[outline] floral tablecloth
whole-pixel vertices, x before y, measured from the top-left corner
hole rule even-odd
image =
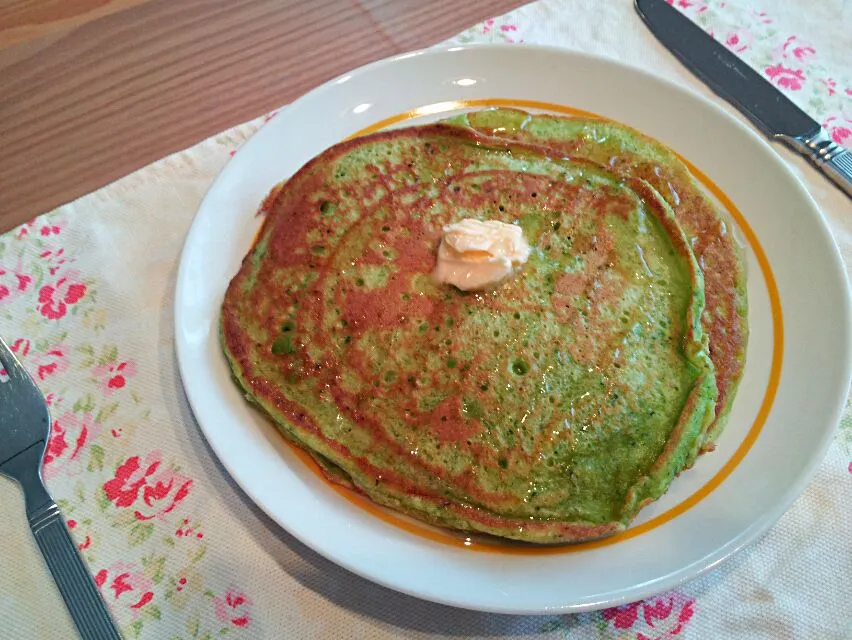
[[[173,339],[174,283],[181,247],[196,208],[214,177],[238,146],[265,121],[260,117],[156,163],[105,188],[0,236],[0,329],[47,396],[55,420],[44,466],[44,477],[125,636],[145,639],[446,637],[667,639],[674,638],[852,638],[852,419],[847,411],[837,438],[806,492],[766,536],[715,570],[662,596],[604,611],[570,616],[523,617],[480,614],[427,603],[391,592],[352,575],[308,550],[269,520],[238,489],[211,453],[188,409],[177,373]],[[675,0],[677,7],[756,68],[829,129],[835,141],[852,147],[852,1],[830,0],[811,5],[803,0]],[[651,37],[628,1],[543,0],[465,30],[453,42],[498,41],[554,44],[613,57],[649,69],[718,101]],[[0,639],[71,638],[76,634],[26,527],[22,499],[15,484],[0,480]],[[801,159],[778,149],[820,204],[848,263],[852,257],[852,202]]]

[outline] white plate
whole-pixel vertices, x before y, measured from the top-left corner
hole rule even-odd
[[[644,598],[667,589],[717,564],[768,529],[801,491],[824,454],[839,418],[850,380],[850,303],[846,278],[837,249],[814,202],[766,142],[711,103],[651,75],[612,61],[555,49],[531,47],[479,46],[407,54],[376,63],[331,81],[291,104],[244,145],[216,180],[202,204],[187,239],[178,276],[176,330],[181,376],[196,418],[216,454],[245,492],[287,531],[334,562],[383,585],[433,601],[479,610],[515,613],[547,613],[595,609]],[[218,344],[217,327],[221,299],[260,223],[254,214],[269,189],[323,149],[364,128],[402,113],[418,122],[446,115],[473,100],[496,99],[530,108],[532,100],[583,109],[624,122],[668,144],[713,179],[740,211],[740,230],[746,243],[751,334],[745,375],[720,446],[677,479],[666,496],[643,511],[632,529],[618,539],[548,555],[497,554],[431,540],[399,527],[352,503],[320,479],[284,442],[272,426],[247,406],[231,379]]]

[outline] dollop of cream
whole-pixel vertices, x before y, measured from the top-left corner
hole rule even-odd
[[[438,249],[437,263],[433,275],[440,282],[453,285],[464,291],[479,290],[495,286],[514,273],[516,268],[528,260],[531,248],[523,236],[523,230],[518,226],[496,221],[481,221],[469,218],[456,223],[444,226],[442,239]]]

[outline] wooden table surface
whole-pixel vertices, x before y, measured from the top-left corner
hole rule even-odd
[[[440,41],[477,22],[523,4],[520,0],[0,0],[0,232],[96,189],[155,160],[290,101],[325,80],[366,62]]]

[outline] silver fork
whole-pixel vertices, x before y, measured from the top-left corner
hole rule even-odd
[[[33,381],[3,340],[0,337],[0,473],[16,481],[24,492],[26,512],[32,533],[83,640],[121,640],[121,636],[112,620],[93,580],[77,550],[56,504],[46,490],[41,475],[41,464],[51,429],[51,420],[45,400]]]

